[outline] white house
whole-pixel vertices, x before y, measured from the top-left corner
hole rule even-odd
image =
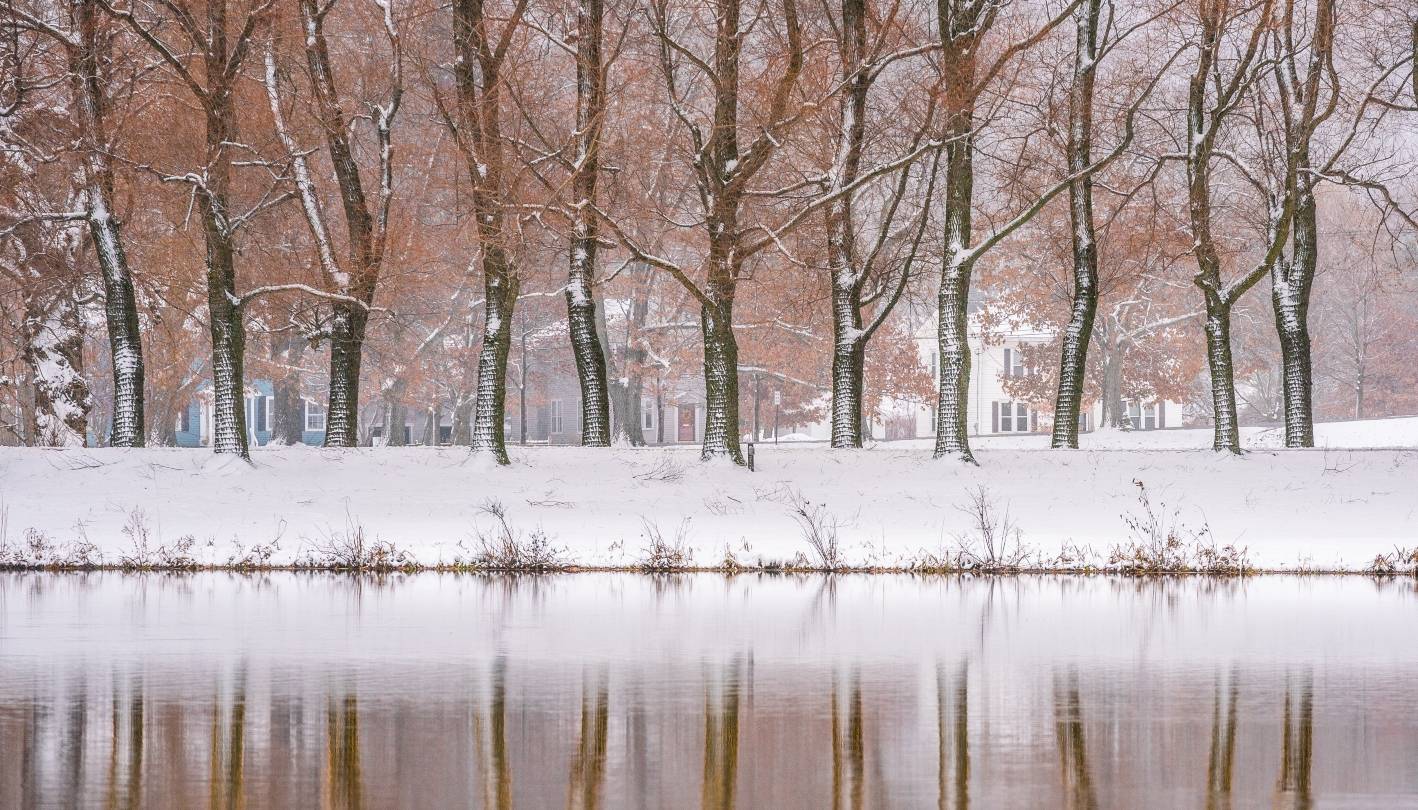
[[[1005,379],[1030,373],[1022,359],[1019,347],[1049,343],[1053,340],[1053,332],[1017,326],[1006,332],[995,331],[988,336],[976,325],[969,334],[971,366],[967,412],[967,425],[970,435],[1004,435],[1050,431],[1052,427],[1052,410],[1041,412],[1030,403],[1013,399],[1005,390]],[[935,403],[897,402],[885,404],[882,414],[871,426],[871,435],[880,439],[927,438],[935,435]],[[1182,426],[1182,404],[1170,401],[1145,402],[1125,401],[1133,429],[1149,430]],[[912,333],[919,356],[934,381],[940,372],[936,323],[933,318],[925,321]],[[1095,430],[1102,416],[1102,402],[1096,402],[1081,415],[1081,428],[1085,431]],[[824,440],[830,437],[830,421],[824,421],[796,430],[798,435]]]
[[[1020,348],[1049,343],[1054,339],[1054,333],[1025,326],[1011,327],[1009,331],[994,331],[988,335],[977,325],[973,325],[968,336],[971,358],[967,421],[970,435],[998,435],[1049,431],[1052,427],[1052,410],[1039,411],[1032,403],[1015,400],[1005,390],[1005,380],[1032,373],[1025,364]],[[1124,400],[1133,429],[1150,430],[1181,426],[1182,404],[1169,401],[1138,402]],[[936,407],[902,403],[911,415],[910,421],[887,418],[877,434],[889,438],[907,438],[902,433],[923,437],[934,435]],[[935,380],[939,372],[939,347],[936,325],[932,318],[913,333],[919,355]],[[1102,416],[1102,402],[1095,402],[1080,415],[1080,427],[1084,432],[1096,429]]]

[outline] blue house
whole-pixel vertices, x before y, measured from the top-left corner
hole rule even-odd
[[[210,445],[212,418],[210,383],[199,390],[197,396],[178,416],[175,436],[177,445],[183,447],[200,447]],[[255,447],[269,443],[272,437],[271,405],[273,397],[273,386],[269,380],[259,379],[247,383],[244,401],[246,423],[251,442]],[[304,428],[301,439],[303,444],[317,446],[323,444],[326,424],[325,408],[322,404],[302,398]]]

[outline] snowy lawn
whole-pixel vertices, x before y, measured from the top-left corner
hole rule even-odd
[[[0,448],[0,506],[6,548],[13,557],[41,532],[51,555],[72,554],[86,538],[99,562],[162,561],[187,536],[196,542],[180,553],[200,563],[328,561],[361,528],[367,545],[384,542],[425,565],[471,562],[499,527],[488,506],[499,503],[516,540],[525,544],[540,530],[561,561],[586,566],[634,566],[649,558],[652,533],[687,552],[696,566],[718,566],[730,558],[743,566],[820,560],[793,509],[800,506],[824,533],[836,526],[841,564],[903,568],[949,558],[963,547],[984,552],[966,508],[981,491],[999,516],[1007,509],[1031,558],[1044,561],[1080,549],[1102,564],[1115,546],[1141,539],[1124,517],[1146,518],[1134,480],[1144,482],[1158,517],[1187,537],[1208,527],[1214,545],[1246,547],[1249,561],[1262,568],[1365,569],[1377,554],[1418,546],[1418,449],[1349,449],[1335,443],[1418,445],[1418,419],[1321,426],[1322,448],[1309,451],[1258,449],[1238,459],[1202,449],[1210,439],[1207,431],[1093,434],[1078,453],[1046,451],[1044,436],[981,439],[978,468],[950,460],[931,461],[924,441],[887,443],[859,452],[832,451],[821,445],[759,446],[757,472],[699,462],[694,447],[590,450],[566,447],[514,448],[512,467],[498,469],[458,448],[412,448],[333,451],[302,447],[255,451],[250,465],[200,449],[62,450]],[[1271,434],[1248,430],[1248,444],[1265,446]]]

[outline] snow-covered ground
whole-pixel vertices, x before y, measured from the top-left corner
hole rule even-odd
[[[981,490],[999,511],[1007,507],[1026,545],[1043,558],[1070,547],[1090,549],[1103,561],[1113,546],[1135,538],[1124,517],[1141,514],[1135,481],[1142,481],[1161,515],[1192,531],[1208,526],[1216,544],[1244,546],[1252,562],[1264,568],[1364,569],[1377,554],[1418,545],[1418,418],[1321,425],[1315,451],[1276,450],[1274,431],[1247,430],[1246,443],[1258,449],[1239,458],[1212,453],[1208,430],[1092,434],[1079,452],[1047,451],[1045,436],[978,439],[980,466],[930,459],[926,441],[887,443],[859,452],[840,452],[813,443],[758,447],[756,472],[700,462],[694,447],[596,450],[558,447],[513,448],[513,467],[497,468],[459,448],[412,448],[333,451],[301,447],[254,451],[251,465],[202,450],[0,449],[0,516],[8,549],[20,549],[30,528],[44,534],[53,547],[71,546],[87,538],[109,563],[131,555],[145,527],[149,550],[192,536],[191,556],[204,563],[221,564],[265,546],[272,564],[322,557],[359,526],[368,541],[387,541],[425,565],[470,560],[479,552],[478,534],[494,527],[486,506],[501,503],[509,525],[526,538],[539,529],[568,561],[588,566],[632,566],[646,557],[653,530],[670,540],[681,533],[697,565],[791,561],[800,553],[816,561],[790,506],[805,503],[826,523],[836,522],[843,560],[852,565],[907,566],[952,553],[972,525],[962,508]]]

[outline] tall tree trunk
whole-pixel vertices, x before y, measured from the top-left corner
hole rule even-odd
[[[642,330],[649,311],[649,301],[656,277],[652,269],[642,264],[636,269],[639,276],[626,315],[626,336],[621,367],[616,379],[609,382],[614,404],[612,415],[615,439],[637,447],[646,445],[643,406],[645,367],[648,355]],[[656,427],[661,415],[656,414]],[[608,351],[607,357],[614,357]]]
[[[976,86],[978,39],[981,25],[989,26],[981,7],[951,1],[939,3],[940,69],[947,86],[945,94],[946,179],[944,194],[944,244],[937,304],[939,369],[935,458],[951,455],[970,463],[975,462],[968,440],[968,398],[971,361],[968,337],[968,305],[971,273],[976,256],[971,250],[973,193],[974,113],[979,90]]]
[[[938,337],[939,371],[935,457],[954,455],[967,462],[975,462],[968,441],[968,398],[971,361],[968,337],[968,301],[973,258],[968,251],[972,237],[973,172],[973,97],[951,104],[946,150],[947,172],[945,191],[945,243],[938,297]],[[973,83],[975,71],[973,50],[967,48],[964,52],[952,50],[947,75],[951,81],[968,85],[959,92],[974,92],[967,87]]]
[[[861,311],[862,288],[866,278],[856,256],[856,237],[852,194],[847,194],[826,206],[827,256],[830,273],[833,335],[831,426],[831,447],[836,448],[860,448],[862,444],[862,405],[866,340]],[[859,177],[865,134],[866,105],[872,79],[866,64],[866,0],[843,0],[841,6],[841,68],[846,87],[839,103],[836,153],[832,174],[837,190],[847,186]]]
[[[76,115],[84,152],[82,163],[87,204],[86,219],[101,273],[105,297],[105,311],[113,378],[113,415],[110,442],[115,447],[142,447],[145,443],[144,405],[145,373],[134,287],[120,232],[120,226],[113,212],[113,179],[104,116],[103,81],[100,76],[100,50],[106,47],[98,32],[98,9],[95,0],[82,0],[73,6],[79,35],[71,69]]]
[[[483,266],[486,303],[482,345],[479,354],[478,374],[473,411],[471,447],[474,452],[490,452],[498,464],[510,464],[505,443],[505,425],[506,372],[511,343],[512,320],[518,292],[518,281],[505,252],[500,246],[484,244]]]
[[[1105,355],[1102,389],[1102,412],[1099,424],[1111,428],[1122,428],[1126,426],[1122,392],[1123,383],[1124,352],[1122,346],[1115,346]]]
[[[738,348],[732,325],[732,298],[711,309],[708,305],[701,308],[701,316],[704,346],[704,374],[706,394],[706,415],[702,454],[702,459],[727,458],[737,464],[744,464],[740,446],[739,425]]]
[[[249,460],[249,443],[244,404],[244,363],[245,337],[243,307],[236,293],[234,226],[235,215],[231,205],[231,160],[228,150],[239,141],[235,124],[234,91],[227,83],[229,66],[225,33],[227,22],[225,0],[214,0],[208,4],[208,44],[205,68],[209,80],[205,105],[205,187],[196,194],[205,234],[209,329],[212,347],[213,418],[212,445],[214,453],[232,453]]]
[[[289,446],[303,442],[304,426],[304,409],[301,394],[301,376],[298,369],[304,349],[304,340],[283,332],[279,337],[273,336],[271,342],[271,357],[281,370],[273,376],[272,384],[271,421],[272,431],[271,444]]]
[[[328,401],[325,439],[323,443],[325,447],[353,447],[358,445],[358,405],[363,345],[368,315],[367,310],[354,304],[338,301],[333,303],[330,342]]]
[[[1073,284],[1070,318],[1063,335],[1059,381],[1050,446],[1056,448],[1077,448],[1079,416],[1082,405],[1087,355],[1091,340],[1098,299],[1098,254],[1094,222],[1091,174],[1084,174],[1069,185],[1073,272]],[[1070,124],[1068,144],[1068,167],[1071,174],[1081,174],[1092,162],[1092,140],[1094,89],[1098,56],[1098,26],[1102,0],[1088,0],[1075,10],[1076,40],[1073,82],[1069,94]]]
[[[1286,447],[1313,447],[1312,375],[1308,311],[1311,289],[1317,262],[1317,218],[1315,200],[1307,184],[1299,191],[1293,225],[1294,250],[1290,261],[1277,261],[1271,271],[1273,311],[1282,354],[1282,372]]]
[[[606,447],[611,443],[610,407],[605,356],[597,328],[597,303],[594,296],[593,281],[596,265],[598,229],[595,207],[599,163],[600,135],[604,120],[605,99],[601,50],[603,13],[602,0],[579,0],[577,36],[577,93],[576,126],[577,150],[572,179],[574,202],[574,219],[570,250],[570,266],[566,295],[570,336],[581,393],[581,432],[583,446]]]
[[[407,384],[401,379],[394,381],[386,387],[383,393],[383,398],[385,402],[385,429],[384,434],[386,447],[402,447],[408,444],[405,432],[406,413],[405,396]]]
[[[1206,330],[1208,367],[1210,371],[1214,421],[1214,450],[1240,453],[1240,447],[1231,342],[1231,304],[1215,294],[1209,292],[1206,296]]]
[[[453,422],[451,438],[451,444],[458,446],[469,446],[471,442],[471,426],[472,398],[465,398],[458,401],[453,410]]]

